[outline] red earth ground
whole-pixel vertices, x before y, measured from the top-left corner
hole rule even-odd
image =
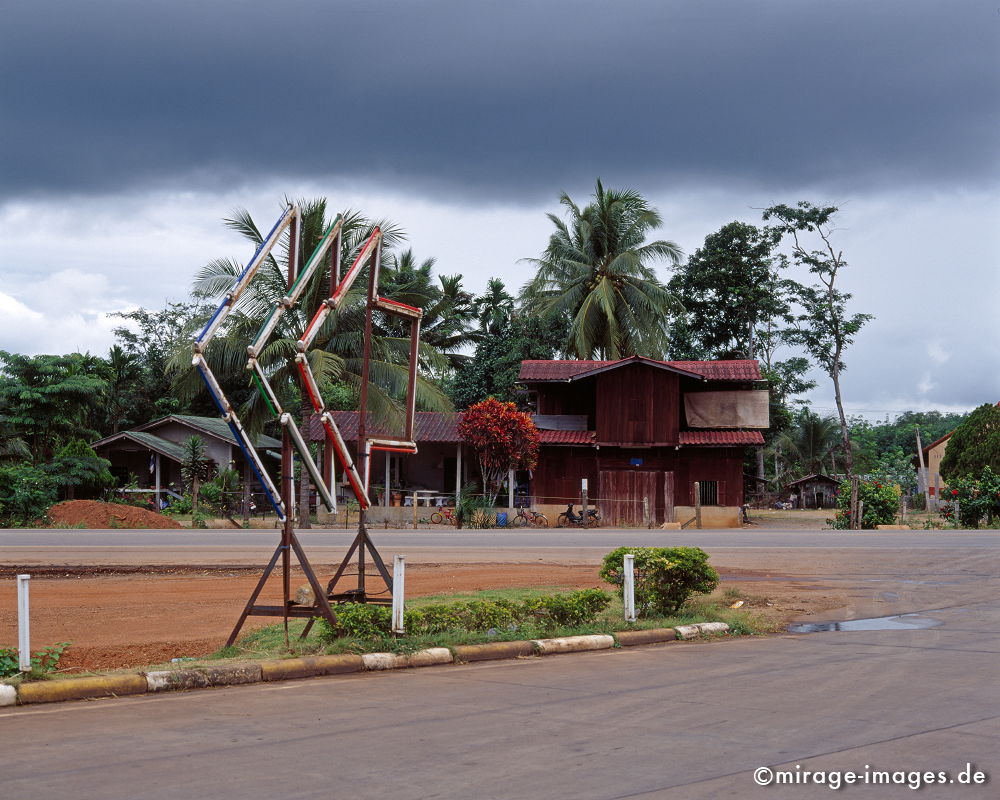
[[[87,500],[72,500],[59,503],[50,508],[48,514],[54,526],[61,527],[81,527],[91,529],[107,529],[111,528],[134,529],[162,529],[182,527],[176,520],[150,510],[128,505]]]
[[[143,666],[167,661],[172,658],[202,656],[222,647],[260,575],[260,567],[202,565],[142,567],[32,567],[31,610],[31,635],[37,649],[57,642],[72,641],[60,663],[60,672]],[[416,596],[517,587],[551,587],[573,589],[602,586],[597,565],[539,564],[427,564],[407,566],[407,596]],[[839,607],[846,603],[839,591],[818,592],[792,578],[721,568],[724,587],[747,590],[747,606],[773,619]],[[14,644],[17,636],[16,592],[11,568],[0,567],[0,645]],[[276,572],[260,597],[263,602],[280,602],[281,581]],[[275,618],[250,617],[244,630],[275,623]],[[322,581],[334,568],[315,565]],[[301,572],[293,572],[292,587],[305,583]]]

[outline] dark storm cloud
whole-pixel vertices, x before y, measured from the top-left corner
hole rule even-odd
[[[766,188],[820,183],[835,191],[919,185],[974,186],[996,179],[997,44],[1000,21],[995,2],[587,2],[422,2],[152,3],[22,3],[5,10],[0,54],[4,78],[0,91],[0,191],[5,196],[60,192],[100,192],[173,181],[206,187],[271,176],[372,178],[391,183],[527,199],[604,177],[667,186],[696,182],[744,182]]]

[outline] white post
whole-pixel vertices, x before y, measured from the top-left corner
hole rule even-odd
[[[405,565],[405,555],[395,555],[393,569],[392,616],[392,629],[394,633],[401,634],[405,633],[404,624],[404,587]]]
[[[462,445],[458,443],[456,453],[455,502],[457,506],[459,496],[462,486]]]
[[[511,468],[508,472],[508,511],[512,513],[514,508],[514,498],[515,488],[514,484],[515,480],[515,471]]]
[[[29,604],[29,588],[30,574],[18,574],[17,578],[19,634],[18,642],[19,654],[19,667],[21,671],[27,672],[31,670],[30,635]]]
[[[623,577],[623,597],[625,622],[636,622],[634,590],[634,554],[624,554]]]

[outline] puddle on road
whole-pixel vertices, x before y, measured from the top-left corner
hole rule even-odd
[[[799,623],[790,625],[788,631],[794,633],[807,633],[829,631],[867,631],[890,630],[910,630],[925,629],[938,626],[941,622],[916,613],[836,622]]]

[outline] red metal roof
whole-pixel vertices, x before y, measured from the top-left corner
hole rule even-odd
[[[679,445],[724,446],[752,446],[764,444],[763,434],[759,431],[734,431],[712,430],[710,431],[680,431],[679,436]]]
[[[594,370],[621,365],[638,360],[633,357],[616,361],[580,360],[524,360],[517,380],[525,382],[560,381],[568,381],[577,376]],[[654,362],[679,370],[697,374],[709,380],[732,381],[758,381],[762,378],[757,360],[729,360],[727,361],[668,361]]]

